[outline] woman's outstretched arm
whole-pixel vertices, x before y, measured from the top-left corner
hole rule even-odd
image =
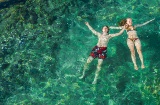
[[[88,22],[85,22],[85,23],[92,32],[93,33],[98,36],[100,35],[100,33],[96,31],[90,26]]]
[[[156,18],[152,19],[142,24],[139,24],[134,26],[135,28],[143,26],[149,23],[154,20],[156,20],[154,19]]]

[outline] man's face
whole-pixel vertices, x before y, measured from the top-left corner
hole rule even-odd
[[[104,32],[108,33],[108,29],[105,25],[102,29],[102,32]]]

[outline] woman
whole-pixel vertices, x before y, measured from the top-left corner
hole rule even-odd
[[[126,25],[125,26],[128,37],[127,40],[127,44],[130,50],[131,54],[132,61],[134,65],[134,69],[137,70],[138,70],[138,67],[136,63],[135,51],[134,46],[135,46],[139,55],[139,56],[141,63],[141,67],[142,69],[145,68],[144,64],[143,57],[141,49],[141,44],[140,40],[137,35],[137,33],[135,29],[138,27],[144,26],[145,25],[154,20],[154,19],[148,21],[142,24],[140,24],[133,26],[132,24],[132,20],[131,18],[127,18],[127,19],[122,20],[119,25],[121,26],[119,27],[115,27],[111,26],[110,29],[122,29],[122,26]]]
[[[104,26],[102,29],[102,33],[100,33],[96,31],[90,26],[88,22],[84,23],[86,24],[90,31],[91,29],[92,33],[98,37],[98,41],[97,44],[92,50],[89,57],[88,58],[86,64],[85,64],[83,69],[83,73],[81,77],[78,78],[82,79],[85,75],[85,72],[88,67],[88,66],[92,61],[93,59],[98,58],[97,70],[96,70],[94,79],[92,83],[92,84],[96,84],[97,82],[98,76],[101,69],[101,66],[103,61],[106,57],[107,47],[109,40],[114,37],[121,35],[125,29],[125,28],[122,27],[122,29],[119,33],[113,34],[109,34],[109,28],[108,26]]]

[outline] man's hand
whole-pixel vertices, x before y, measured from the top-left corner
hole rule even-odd
[[[87,22],[84,23],[87,25],[89,25],[89,23]]]
[[[127,29],[129,26],[127,23],[121,28],[123,28]]]

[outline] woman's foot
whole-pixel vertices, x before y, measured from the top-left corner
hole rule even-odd
[[[143,65],[141,65],[141,68],[144,69],[146,67]]]
[[[136,66],[133,67],[135,68],[133,69],[138,70],[138,67]]]

